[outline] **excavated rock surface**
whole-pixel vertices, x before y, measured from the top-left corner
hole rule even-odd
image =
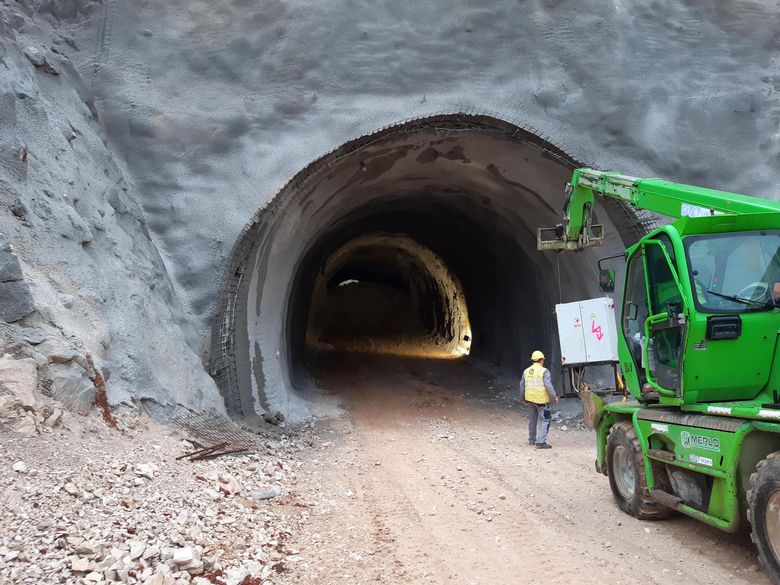
[[[487,5],[438,1],[425,3],[340,1],[331,3],[157,0],[123,3],[112,0],[25,0],[0,4],[0,205],[0,233],[13,244],[37,311],[21,320],[28,338],[50,335],[81,353],[92,352],[104,374],[111,403],[148,398],[203,408],[221,408],[220,396],[202,366],[224,266],[239,232],[254,212],[307,163],[344,142],[396,121],[437,112],[488,111],[536,129],[577,159],[639,175],[652,175],[774,197],[778,183],[777,6],[748,0],[717,4],[637,2],[536,3],[496,0]]]
[[[0,228],[4,242],[0,255],[0,308],[6,321],[17,321],[16,327],[4,330],[3,354],[17,341],[36,359],[41,381],[49,381],[44,390],[90,405],[94,388],[75,361],[83,361],[86,353],[92,354],[107,381],[108,399],[113,403],[152,399],[164,403],[176,402],[198,409],[222,410],[222,404],[215,387],[183,332],[190,329],[138,203],[138,190],[108,144],[88,84],[66,53],[76,52],[39,14],[4,5],[0,9]]]

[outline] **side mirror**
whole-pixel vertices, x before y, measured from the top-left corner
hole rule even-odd
[[[615,286],[615,271],[612,269],[600,269],[599,274],[599,287],[600,291],[606,293],[610,293],[614,292]]]
[[[633,321],[637,319],[638,309],[637,305],[629,301],[625,303],[624,318],[630,321]]]

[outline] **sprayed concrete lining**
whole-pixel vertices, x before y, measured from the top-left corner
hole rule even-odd
[[[277,409],[296,421],[308,415],[306,403],[295,389],[293,372],[302,365],[316,280],[328,258],[355,238],[378,232],[404,234],[436,254],[463,285],[472,331],[471,356],[519,371],[533,349],[543,348],[552,364],[559,363],[553,312],[554,304],[598,295],[596,262],[602,257],[617,254],[644,232],[651,221],[617,204],[597,205],[596,215],[609,234],[604,247],[567,256],[536,251],[536,227],[558,223],[564,200],[564,186],[578,162],[549,141],[517,125],[487,115],[447,114],[405,122],[351,141],[304,168],[249,222],[237,242],[225,274],[219,309],[213,328],[211,371],[223,395],[229,413],[245,417]]]

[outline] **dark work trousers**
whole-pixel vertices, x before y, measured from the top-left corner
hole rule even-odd
[[[546,442],[547,436],[549,429],[551,417],[551,411],[548,404],[538,404],[526,402],[528,414],[528,418],[529,442],[533,442],[537,444],[542,444]],[[537,430],[537,423],[538,425],[538,433]]]

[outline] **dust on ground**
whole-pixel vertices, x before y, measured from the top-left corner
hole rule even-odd
[[[543,452],[526,445],[526,419],[519,404],[496,398],[496,380],[462,362],[364,356],[338,356],[320,364],[313,373],[323,387],[342,396],[351,414],[324,427],[318,448],[307,453],[299,477],[298,496],[309,504],[310,517],[305,530],[296,533],[290,544],[302,556],[286,582],[298,584],[324,583],[552,583],[611,584],[643,582],[650,584],[703,583],[765,584],[769,580],[761,573],[749,537],[722,533],[684,516],[661,522],[642,522],[624,514],[614,505],[607,479],[594,471],[594,433],[564,422],[554,424],[549,441],[555,448]]]

